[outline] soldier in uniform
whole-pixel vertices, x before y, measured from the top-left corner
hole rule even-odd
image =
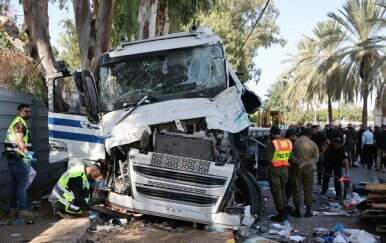
[[[319,148],[310,138],[311,133],[310,129],[305,129],[302,133],[302,135],[297,139],[293,149],[292,154],[290,159],[292,164],[291,169],[291,175],[293,182],[293,199],[295,207],[295,211],[291,214],[296,217],[301,217],[300,209],[301,199],[301,192],[303,188],[304,194],[304,203],[306,206],[306,210],[305,217],[312,217],[311,208],[313,201],[314,168],[314,165],[318,162],[319,158]]]
[[[292,149],[292,144],[290,140],[281,138],[280,134],[281,132],[280,127],[274,126],[270,129],[271,141],[267,146],[267,161],[271,161],[268,171],[268,179],[276,210],[277,210],[277,215],[271,217],[271,220],[279,222],[285,222],[283,221],[289,217],[286,210],[287,204],[286,191],[285,189],[288,178],[288,168],[289,164],[288,160]]]

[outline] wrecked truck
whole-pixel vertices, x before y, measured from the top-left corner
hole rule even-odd
[[[263,205],[259,186],[255,178],[245,169],[244,162],[247,158],[249,115],[255,112],[263,105],[260,98],[243,86],[227,61],[222,40],[207,28],[193,27],[188,31],[134,42],[123,41],[113,50],[101,55],[98,76],[95,80],[89,71],[73,71],[61,62],[56,67],[58,72],[48,78],[49,116],[48,122],[49,132],[50,162],[66,162],[69,167],[79,164],[88,164],[105,157],[108,168],[106,204],[118,209],[182,220],[207,224],[220,224],[229,227],[252,224],[261,217]]]

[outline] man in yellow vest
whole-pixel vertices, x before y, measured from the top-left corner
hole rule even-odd
[[[270,186],[270,190],[272,194],[277,215],[271,217],[271,220],[279,222],[284,222],[288,217],[286,209],[287,205],[286,192],[286,184],[288,180],[288,170],[289,164],[288,160],[290,156],[292,148],[292,144],[290,140],[281,138],[281,131],[278,126],[274,126],[270,129],[270,133],[272,140],[267,146],[267,161],[270,161],[270,165],[268,169],[268,179]]]
[[[104,160],[100,159],[94,164],[87,166],[80,165],[72,168],[65,172],[61,177],[53,189],[49,197],[49,202],[53,205],[54,209],[59,211],[59,215],[63,217],[70,217],[67,215],[72,215],[74,216],[89,212],[90,208],[88,203],[90,198],[90,182],[97,179],[101,178],[104,174],[103,166]]]
[[[28,179],[31,168],[31,162],[36,162],[36,158],[34,158],[34,153],[31,146],[28,142],[29,132],[26,122],[30,117],[31,110],[28,104],[20,104],[17,108],[17,116],[11,123],[7,131],[5,142],[5,153],[8,165],[11,175],[11,179],[9,189],[9,198],[10,204],[9,217],[14,218],[18,216],[22,218],[30,218],[38,216],[28,210],[26,191]]]

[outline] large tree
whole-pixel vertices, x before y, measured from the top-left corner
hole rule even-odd
[[[234,69],[246,74],[241,77],[242,81],[253,80],[257,82],[259,79],[261,70],[257,67],[259,66],[253,62],[253,58],[257,56],[259,48],[267,48],[274,44],[279,44],[283,46],[285,44],[285,40],[279,36],[279,27],[275,22],[280,12],[275,8],[273,2],[270,2],[264,13],[255,27],[256,20],[261,13],[267,1],[259,0],[249,1],[251,0],[217,0],[213,8],[207,13],[201,13],[198,18],[199,24],[202,26],[210,27],[215,33],[221,37],[226,48],[227,58]]]
[[[350,88],[360,96],[363,100],[362,123],[367,125],[368,117],[368,99],[369,95],[373,90],[377,81],[383,74],[374,69],[380,68],[376,63],[384,54],[384,47],[368,40],[377,39],[384,27],[384,21],[381,20],[386,10],[380,4],[384,5],[384,1],[368,0],[348,0],[347,2],[339,12],[341,14],[329,13],[328,16],[338,22],[342,28],[342,34],[347,35],[347,46],[340,54],[330,58],[325,65],[327,68],[332,67],[338,62],[341,67],[340,75],[343,82],[342,85]]]
[[[294,103],[303,101],[315,103],[315,101],[320,102],[327,102],[328,106],[328,111],[329,122],[333,122],[332,107],[332,102],[340,100],[343,93],[348,101],[352,101],[351,90],[341,86],[341,78],[339,74],[340,68],[337,62],[327,68],[323,66],[331,57],[340,54],[340,49],[346,38],[341,33],[339,24],[333,20],[328,20],[317,24],[313,31],[314,37],[309,37],[305,36],[297,45],[297,53],[292,58],[292,67],[281,75],[288,76],[290,71],[293,78],[285,90],[285,98]],[[306,100],[299,100],[300,97],[304,99]]]

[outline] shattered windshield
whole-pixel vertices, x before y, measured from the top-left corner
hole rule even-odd
[[[221,44],[220,45],[204,46],[186,49],[171,50],[149,57],[111,63],[101,67],[100,72],[99,93],[100,103],[111,102],[116,102],[124,100],[132,100],[141,99],[144,95],[158,96],[191,92],[198,92],[216,88],[226,89],[226,80],[224,58]]]

